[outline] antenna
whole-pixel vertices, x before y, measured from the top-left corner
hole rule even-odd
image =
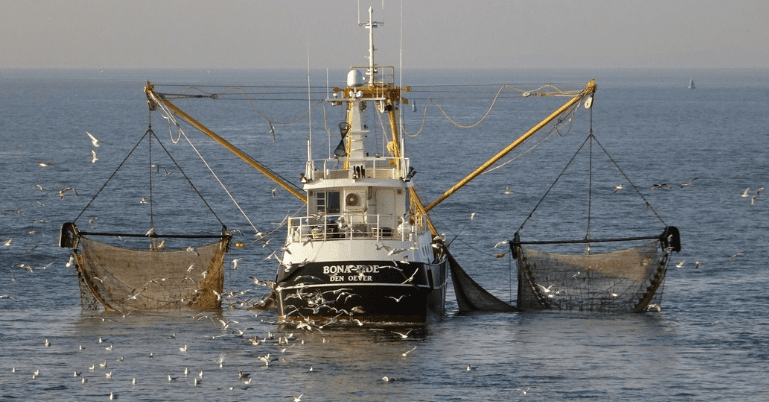
[[[310,74],[310,56],[309,39],[307,45],[307,75],[308,97],[308,121],[309,129],[308,152],[308,161],[312,160],[311,152],[312,146],[312,124],[311,109],[312,111],[311,102],[311,97]]]

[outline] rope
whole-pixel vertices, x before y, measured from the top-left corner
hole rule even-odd
[[[562,91],[551,84],[547,84],[531,91],[526,91],[507,84],[500,86],[489,107],[485,113],[479,120],[472,124],[468,125],[462,125],[453,120],[443,108],[442,106],[431,98],[425,104],[422,121],[419,130],[414,134],[410,134],[402,124],[402,132],[412,138],[414,138],[421,134],[426,122],[427,111],[430,104],[436,105],[446,119],[458,128],[467,129],[474,128],[483,122],[489,115],[501,94],[504,89],[512,89],[528,96],[534,95],[541,96],[577,96],[581,91]],[[556,92],[549,93],[541,92],[536,92],[544,88],[553,88]]]
[[[107,185],[128,159],[148,134],[151,130],[147,130],[145,133],[128,154],[125,158],[118,166],[113,172],[107,180],[76,218],[73,222],[76,222],[82,215],[90,206],[96,198],[104,189]]]
[[[150,218],[150,228],[154,228],[153,198],[152,172],[152,166],[153,168],[152,159],[152,137],[155,135],[151,128],[151,119],[149,125],[147,133],[151,134],[148,136],[149,152],[148,150],[149,158],[149,194]]]
[[[190,179],[185,173],[179,164],[175,160],[168,151],[157,136],[152,132],[150,133],[156,138],[158,142],[174,164],[190,185],[194,191],[208,208],[209,210],[219,222],[222,226],[226,226],[224,224],[212,208],[207,202],[202,195],[194,185]]]
[[[590,138],[590,135],[583,142],[567,164],[548,189],[544,195],[537,204],[518,229],[517,232],[520,232],[531,217],[553,188],[558,181],[563,175],[569,167],[584,146]]]
[[[589,241],[591,223],[592,211],[592,182],[593,178],[592,173],[593,151],[592,146],[594,137],[592,127],[592,109],[591,107],[590,118],[590,132],[589,136],[590,140],[589,147],[589,175],[588,198],[588,207],[587,222],[586,235],[585,239]],[[588,251],[589,253],[589,246]]]
[[[252,222],[229,191],[210,166],[191,141],[173,116],[171,111],[161,102],[155,100],[157,105],[159,105],[161,109],[166,115],[165,117],[169,120],[169,125],[172,121],[179,129],[180,137],[183,136],[191,147],[201,160],[229,197],[240,212],[251,226],[255,233],[259,233],[259,231]]]
[[[667,226],[665,222],[659,215],[656,211],[646,199],[639,190],[637,186],[633,183],[608,152],[597,139],[598,138],[593,137],[595,143],[599,145],[603,151],[623,176],[631,185],[639,196],[642,198],[646,205],[663,224]]]

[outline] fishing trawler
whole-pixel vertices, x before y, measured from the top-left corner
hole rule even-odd
[[[365,66],[352,66],[347,76],[347,88],[334,88],[333,98],[328,100],[332,105],[345,108],[346,120],[338,124],[342,139],[328,159],[315,160],[309,157],[300,179],[307,197],[307,216],[291,218],[276,280],[277,299],[281,316],[286,318],[319,317],[355,318],[371,321],[424,321],[429,314],[443,314],[446,291],[448,262],[439,239],[434,240],[429,219],[414,191],[414,176],[416,171],[404,153],[404,143],[399,131],[399,113],[401,105],[409,102],[400,95],[411,88],[395,86],[395,67],[375,65],[374,30],[380,23],[374,21],[369,8],[369,22],[364,23],[369,32],[369,64]],[[390,133],[386,156],[378,153],[366,123],[366,113],[387,115]]]

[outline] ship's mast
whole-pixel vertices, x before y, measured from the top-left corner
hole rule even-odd
[[[369,7],[369,21],[362,23],[359,22],[359,26],[366,26],[369,30],[369,67],[366,75],[368,75],[369,85],[372,85],[375,72],[374,45],[374,40],[373,29],[380,25],[384,25],[384,22],[378,22],[373,20],[373,7]]]

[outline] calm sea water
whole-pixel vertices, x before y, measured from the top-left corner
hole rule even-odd
[[[407,96],[418,108],[404,107],[407,131],[417,133],[427,101],[434,100],[459,124],[470,125],[482,117],[502,83],[529,90],[550,82],[563,89],[580,89],[592,77],[599,84],[592,113],[592,132],[662,219],[656,217],[596,144],[591,168],[586,147],[520,232],[523,239],[581,239],[586,233],[589,194],[592,238],[660,234],[665,224],[680,228],[684,250],[671,258],[660,313],[616,314],[557,312],[514,314],[459,314],[450,290],[446,317],[422,327],[356,327],[307,332],[275,325],[276,313],[229,309],[206,313],[210,318],[192,319],[195,311],[119,314],[83,312],[74,271],[65,267],[69,251],[57,247],[59,225],[74,218],[82,229],[94,218],[94,230],[144,232],[149,226],[149,210],[138,201],[149,194],[148,183],[152,176],[155,224],[172,232],[217,233],[221,225],[189,188],[179,170],[155,141],[151,161],[165,168],[150,174],[148,147],[142,143],[91,206],[81,213],[149,127],[144,84],[223,85],[214,92],[239,84],[254,104],[226,98],[178,100],[179,107],[295,183],[307,156],[307,118],[291,125],[275,124],[275,138],[257,110],[277,122],[291,122],[307,108],[306,72],[258,71],[0,71],[0,239],[11,243],[0,247],[0,298],[0,399],[107,400],[111,392],[124,400],[279,400],[303,394],[302,400],[508,400],[615,399],[660,400],[768,400],[769,345],[765,334],[769,328],[769,263],[769,194],[755,199],[740,196],[769,184],[768,130],[769,79],[766,71],[549,71],[407,71],[403,83],[414,88]],[[494,243],[512,237],[590,132],[591,116],[583,107],[569,124],[528,153],[517,152],[503,160],[512,162],[480,178],[431,211],[435,224],[451,240],[454,255],[477,281],[502,300],[515,300],[514,264],[508,258],[495,259]],[[559,97],[524,97],[506,89],[487,119],[473,130],[462,130],[449,123],[434,104],[429,105],[424,131],[406,142],[422,201],[429,202],[567,100]],[[271,230],[285,215],[301,209],[301,203],[262,176],[190,127],[182,127],[259,230]],[[155,112],[151,127],[224,224],[253,234],[252,228],[183,139]],[[268,248],[255,243],[231,251],[226,259],[243,258],[237,270],[228,269],[225,286],[233,291],[253,288],[249,276],[274,280],[275,262],[263,260],[283,239],[279,230]],[[313,157],[320,158],[336,146],[342,111],[328,106],[325,114],[331,136],[325,131],[323,107],[312,109]],[[230,332],[242,328],[247,337],[294,334],[286,351],[271,343],[255,346]],[[313,100],[326,96],[326,71],[313,71]],[[331,72],[330,87],[343,85],[344,72]],[[379,121],[371,119],[372,136],[382,143]],[[180,93],[186,86],[158,86],[161,91]],[[78,190],[60,199],[57,192],[68,185]],[[652,184],[668,182],[674,189],[650,190]],[[100,139],[99,148],[92,147],[86,130]],[[251,384],[238,379],[238,371],[250,372]],[[258,358],[269,353],[273,360],[268,367]],[[256,288],[238,300],[265,293]],[[224,332],[218,320],[233,321]],[[546,138],[539,134],[525,149]],[[686,89],[691,77],[698,89]],[[192,384],[202,369],[202,383]],[[679,187],[695,177],[691,188]],[[14,265],[31,265],[33,273]],[[411,331],[406,339],[395,333]]]

